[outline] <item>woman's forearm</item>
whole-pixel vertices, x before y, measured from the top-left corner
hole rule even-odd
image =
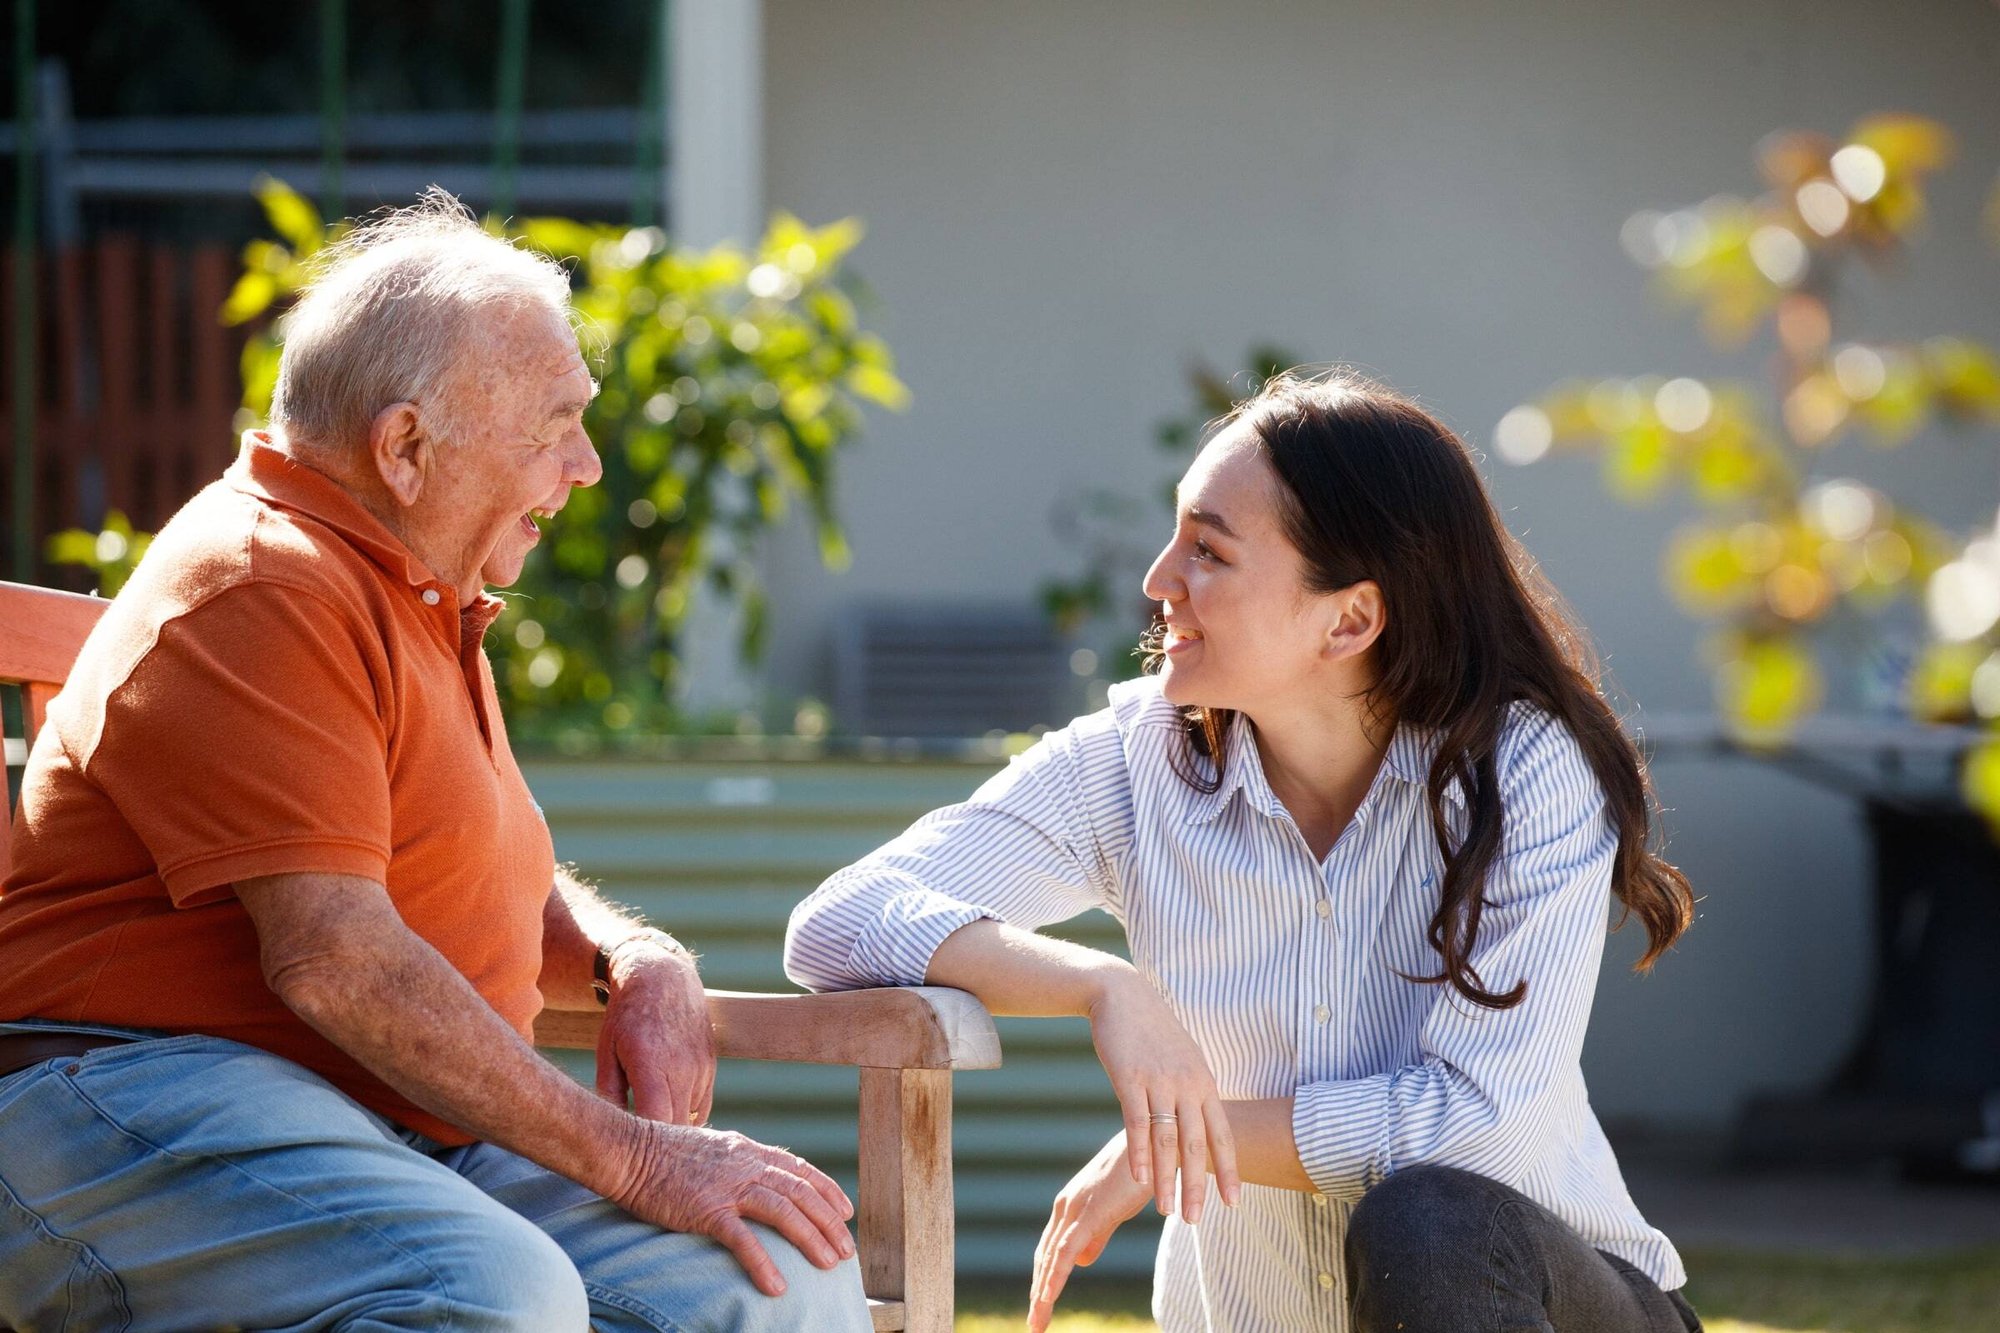
[[[926,984],[952,987],[973,993],[992,1013],[1013,1016],[1087,1016],[1113,987],[1146,984],[1131,965],[1113,955],[1069,942],[1045,937],[993,920],[982,918],[951,933],[934,951],[925,975]]]
[[[1225,1101],[1229,1126],[1235,1138],[1238,1168],[1242,1180],[1267,1187],[1310,1193],[1317,1192],[1300,1159],[1292,1126],[1294,1109],[1293,1097]]]
[[[1130,964],[1114,956],[1064,941],[1051,939],[988,919],[965,926],[947,937],[932,956],[926,983],[968,990],[996,1014],[1019,1016],[1087,1015],[1106,993],[1120,986],[1147,984]],[[1241,1179],[1260,1185],[1302,1192],[1317,1192],[1300,1160],[1292,1128],[1293,1098],[1226,1101],[1225,1106]]]

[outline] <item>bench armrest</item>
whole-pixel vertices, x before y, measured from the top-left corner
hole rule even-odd
[[[706,992],[718,1057],[901,1069],[992,1069],[1000,1065],[1000,1045],[991,1017],[975,997],[948,987],[866,989],[816,994],[759,994],[712,990]],[[536,1043],[555,1048],[595,1049],[602,1011],[545,1010],[536,1021]]]
[[[857,1240],[865,1288],[877,1332],[950,1333],[954,1323],[955,1220],[951,1166],[953,1070],[997,1068],[1001,1062],[998,1036],[990,1015],[973,995],[950,988],[922,987],[791,995],[706,991],[718,1057],[859,1066]],[[555,1048],[595,1049],[603,1011],[550,1010],[536,1019],[536,1043]]]

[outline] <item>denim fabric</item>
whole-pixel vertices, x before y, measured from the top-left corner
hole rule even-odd
[[[154,1038],[42,1063],[0,1080],[0,1326],[25,1333],[213,1328],[502,1331],[509,1333],[822,1330],[858,1333],[870,1327],[856,1261],[818,1271],[774,1232],[758,1231],[789,1283],[785,1298],[762,1297],[720,1245],[646,1225],[582,1187],[490,1144],[446,1148],[378,1117],[299,1065],[234,1041],[198,1035]],[[52,1025],[0,1024],[3,1032]]]
[[[1678,1291],[1665,1292],[1629,1261],[1593,1248],[1551,1212],[1519,1192],[1469,1171],[1419,1164],[1396,1173],[1366,1193],[1350,1219],[1345,1258],[1356,1333],[1700,1333],[1702,1323]]]

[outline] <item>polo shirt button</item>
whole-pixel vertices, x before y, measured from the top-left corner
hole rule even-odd
[[[1330,1020],[1330,1009],[1324,1003],[1315,1007],[1313,1014],[1316,1023],[1324,1024]]]
[[[441,599],[438,591],[433,588],[425,588],[420,596],[425,605],[434,606],[438,605]]]
[[[1326,1271],[1320,1271],[1317,1276],[1317,1281],[1321,1288],[1326,1289],[1331,1289],[1334,1284],[1334,1279],[1331,1273]]]
[[[1315,903],[1315,911],[1320,918],[1325,919],[1331,916],[1331,904],[1326,898],[1320,898]]]

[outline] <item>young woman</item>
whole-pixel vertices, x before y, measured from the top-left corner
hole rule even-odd
[[[1164,1330],[1346,1329],[1452,1333],[1553,1328],[1561,1333],[1697,1329],[1676,1251],[1637,1213],[1588,1101],[1578,1061],[1613,898],[1647,930],[1647,968],[1691,921],[1688,882],[1648,850],[1650,794],[1640,759],[1602,697],[1585,640],[1492,509],[1462,442],[1408,400],[1346,374],[1274,380],[1227,418],[1180,483],[1175,532],[1144,580],[1160,611],[1155,675],[1113,689],[1108,708],[1046,736],[964,804],[940,810],[825,884],[793,913],[787,971],[812,988],[931,984],[968,989],[999,1014],[1086,1014],[1126,1126],[1060,1193],[1037,1253],[1029,1327],[1043,1328],[1073,1266],[1093,1262],[1116,1227],[1151,1200],[1169,1217],[1158,1255],[1153,1312]],[[1132,963],[1031,932],[1094,907],[1125,928]]]

